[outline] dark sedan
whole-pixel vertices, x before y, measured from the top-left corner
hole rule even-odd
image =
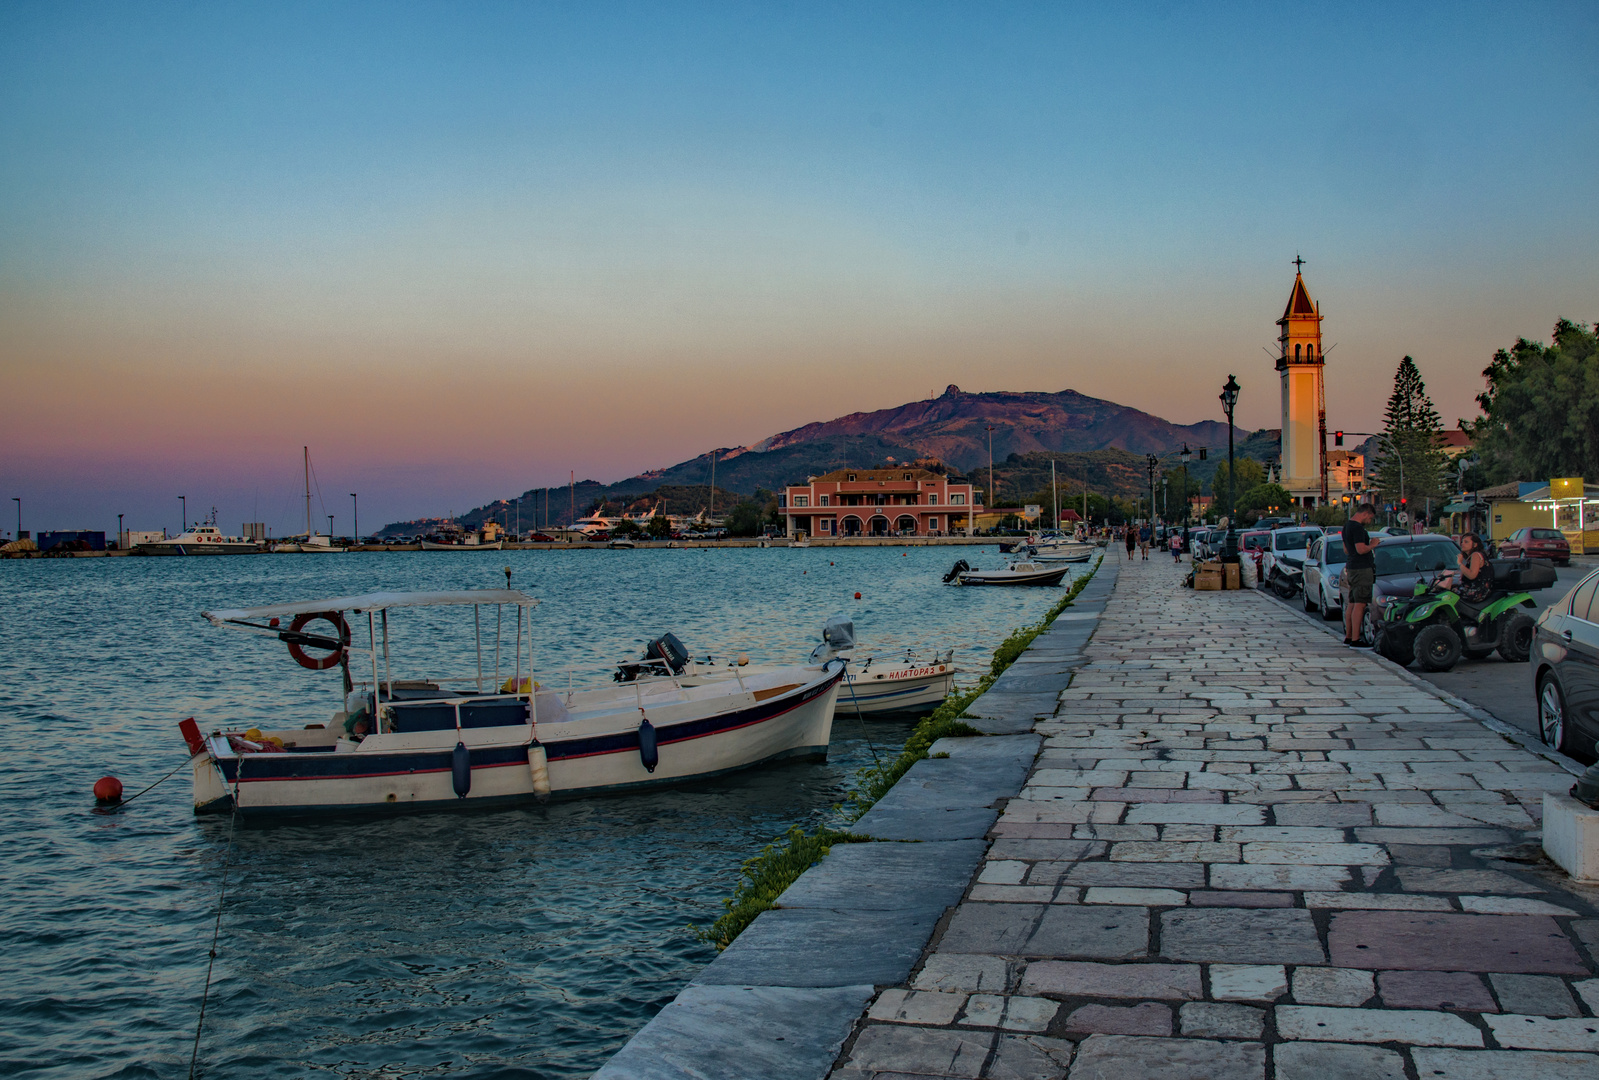
[[[1499,544],[1499,554],[1503,557],[1524,557],[1549,559],[1562,566],[1569,565],[1571,556],[1570,545],[1563,533],[1557,529],[1528,527],[1517,530]]]
[[[1530,668],[1537,702],[1540,736],[1549,746],[1588,764],[1594,760],[1599,732],[1599,601],[1595,594],[1599,587],[1599,571],[1589,574],[1565,597],[1546,608],[1537,619]]]
[[[1372,603],[1366,608],[1364,629],[1366,640],[1375,641],[1375,629],[1387,605],[1394,597],[1411,595],[1418,580],[1429,585],[1437,574],[1457,569],[1460,547],[1448,536],[1433,534],[1420,534],[1405,536],[1378,536],[1379,544],[1373,553],[1376,572]],[[1341,584],[1341,599],[1348,604],[1347,584]]]

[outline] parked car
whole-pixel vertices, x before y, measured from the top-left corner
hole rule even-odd
[[[1538,705],[1539,729],[1543,741],[1561,752],[1586,763],[1594,762],[1599,736],[1599,597],[1599,570],[1587,575],[1567,596],[1546,608],[1536,620],[1530,666],[1533,690]]]
[[[1332,621],[1340,616],[1342,609],[1341,580],[1345,562],[1345,549],[1341,534],[1332,533],[1313,540],[1307,549],[1304,561],[1304,603],[1306,611],[1317,610],[1323,620]]]
[[[1202,533],[1201,549],[1204,560],[1214,559],[1218,557],[1225,540],[1226,530],[1218,527],[1213,527]]]
[[[1321,528],[1312,526],[1277,529],[1271,532],[1269,546],[1262,554],[1262,580],[1284,599],[1288,599],[1302,590],[1305,553],[1310,543],[1323,535]]]
[[[1570,565],[1571,552],[1569,542],[1559,529],[1524,527],[1517,530],[1499,544],[1499,555],[1506,558],[1513,557],[1546,558],[1561,566]]]
[[[1377,548],[1373,551],[1376,575],[1373,590],[1373,598],[1364,615],[1363,632],[1366,640],[1375,642],[1377,628],[1387,604],[1395,597],[1413,595],[1416,582],[1430,583],[1437,574],[1457,569],[1460,549],[1453,539],[1444,535],[1424,533],[1415,535],[1395,536],[1379,535]],[[1341,587],[1341,599],[1347,602],[1347,583]]]

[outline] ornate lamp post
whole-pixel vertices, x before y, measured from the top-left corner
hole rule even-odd
[[[1227,547],[1235,550],[1236,546],[1234,538],[1236,534],[1235,523],[1235,472],[1233,415],[1241,387],[1231,373],[1218,399],[1223,403],[1228,425],[1228,462],[1229,466],[1228,485],[1228,532]]]
[[[353,505],[353,527],[352,546],[360,543],[359,537],[358,520],[358,500],[357,493],[350,493]]]
[[[1185,443],[1180,453],[1183,464],[1183,498],[1184,502],[1183,521],[1184,526],[1188,525],[1190,510],[1190,496],[1188,488],[1188,465],[1192,455],[1190,450]]]

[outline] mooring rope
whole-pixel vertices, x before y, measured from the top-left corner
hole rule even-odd
[[[863,737],[873,758],[875,767],[881,772],[881,763],[874,745],[871,739],[852,683],[849,679],[847,672],[848,661],[844,660],[845,671],[844,680],[849,689],[855,708],[857,719],[862,731]]]
[[[194,1080],[197,1067],[199,1046],[208,999],[220,931],[220,927],[228,881],[232,845],[239,804],[239,783],[242,778],[243,762],[242,756],[239,761],[234,786],[234,793],[227,840],[224,853],[222,877],[212,938],[208,952],[208,964],[192,1052],[188,1080]]]
[[[108,808],[103,812],[110,813],[118,813],[132,801],[158,786],[188,765],[190,761],[184,761],[168,773],[136,794],[122,801],[113,807]]]

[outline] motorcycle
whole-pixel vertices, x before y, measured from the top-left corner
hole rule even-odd
[[[1529,592],[1551,587],[1557,578],[1553,566],[1546,562],[1523,559],[1492,560],[1493,586],[1487,598],[1479,603],[1466,602],[1437,576],[1430,583],[1418,578],[1411,596],[1393,599],[1376,623],[1373,647],[1378,654],[1406,667],[1413,661],[1426,672],[1450,671],[1463,658],[1482,659],[1497,651],[1507,662],[1520,663],[1529,660],[1535,621],[1521,609],[1537,607]]]

